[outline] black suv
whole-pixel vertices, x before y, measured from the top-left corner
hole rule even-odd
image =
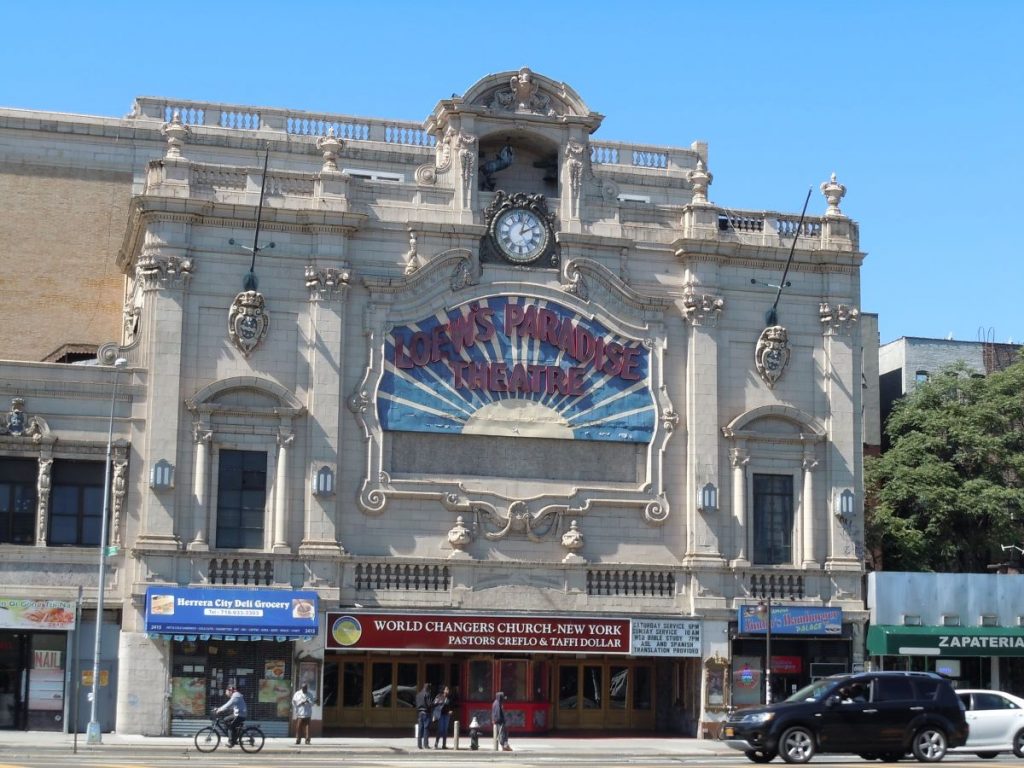
[[[834,676],[822,679],[796,692],[784,701],[771,705],[734,711],[723,724],[721,738],[728,746],[741,751],[753,762],[768,763],[778,754],[788,763],[806,763],[817,753],[853,753],[869,760],[897,761],[910,751],[921,762],[941,761],[949,748],[962,746],[967,741],[968,731],[964,708],[948,680],[934,673],[896,672],[869,672]]]

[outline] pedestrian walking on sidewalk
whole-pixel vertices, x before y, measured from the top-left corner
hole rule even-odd
[[[430,748],[428,731],[430,724],[430,715],[432,699],[431,692],[431,688],[429,683],[425,683],[416,697],[415,703],[417,711],[417,748]]]
[[[438,749],[439,741],[442,749],[448,749],[446,745],[448,728],[452,711],[452,700],[449,687],[445,686],[441,692],[433,699],[431,718],[436,728],[435,734],[434,749]]]
[[[312,713],[313,698],[309,695],[308,684],[303,684],[299,690],[293,695],[292,703],[296,725],[296,738],[295,743],[299,745],[304,737],[305,744],[310,744],[310,724]]]
[[[505,693],[498,691],[492,705],[491,718],[492,724],[497,730],[497,734],[500,747],[504,751],[513,751],[508,742],[508,732],[503,704],[505,697]]]

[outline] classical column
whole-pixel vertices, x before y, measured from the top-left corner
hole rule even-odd
[[[735,448],[729,453],[732,467],[732,508],[734,521],[735,543],[734,548],[736,557],[732,562],[733,567],[744,567],[749,565],[747,554],[746,497],[746,467],[750,460],[749,456],[746,450],[742,448]]]
[[[294,433],[282,430],[278,435],[277,442],[279,447],[276,468],[275,491],[274,537],[273,552],[291,552],[287,540],[288,504],[288,458],[291,446],[294,441]]]
[[[194,538],[188,545],[188,550],[209,550],[209,545],[206,534],[208,525],[208,501],[207,494],[210,459],[210,445],[212,441],[212,432],[207,425],[199,423],[194,426],[193,438],[196,445],[195,462],[193,477],[193,520]]]
[[[803,568],[818,568],[819,564],[814,544],[817,530],[816,531],[814,508],[814,471],[818,464],[818,460],[808,453],[803,460],[802,535],[803,542],[802,549]],[[823,518],[828,521],[827,513]]]
[[[715,294],[698,292],[699,286],[692,284],[687,286],[682,299],[682,312],[690,327],[686,366],[686,408],[687,454],[685,504],[687,535],[685,561],[689,564],[701,561],[709,565],[724,564],[720,541],[728,529],[717,509],[698,509],[700,489],[709,482],[718,488],[721,482],[719,472],[719,443],[722,434],[719,420],[718,375],[719,370],[717,328],[725,300]]]

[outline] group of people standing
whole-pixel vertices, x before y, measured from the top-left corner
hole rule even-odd
[[[417,748],[430,748],[430,729],[434,727],[434,749],[447,749],[447,736],[452,714],[454,707],[454,701],[449,687],[445,686],[436,696],[431,696],[432,692],[430,683],[426,683],[417,695],[415,703],[417,710]]]

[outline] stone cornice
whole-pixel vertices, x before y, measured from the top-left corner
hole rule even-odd
[[[127,272],[141,248],[146,227],[153,222],[187,222],[194,225],[229,228],[238,227],[240,222],[249,225],[255,221],[255,206],[228,204],[201,200],[140,195],[132,199],[126,232],[117,256],[117,263],[123,272]],[[310,232],[349,235],[364,225],[369,217],[365,214],[348,212],[333,212],[297,209],[264,208],[261,229],[267,231],[306,233]]]

